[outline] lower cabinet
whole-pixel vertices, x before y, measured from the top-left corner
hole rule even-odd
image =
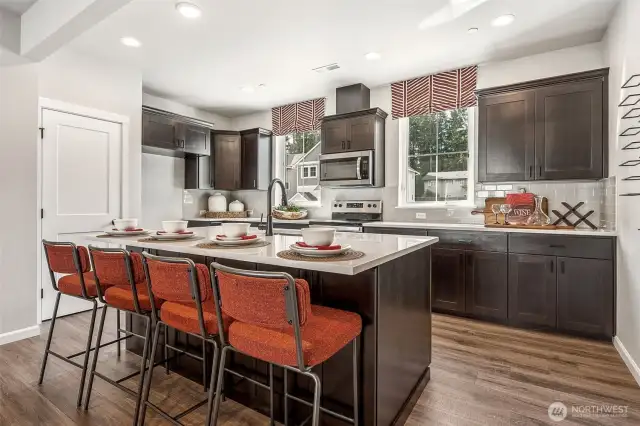
[[[579,334],[610,337],[614,335],[614,309],[613,262],[606,260],[558,257],[557,288],[557,297],[558,309],[557,326],[559,330],[574,334]]]
[[[508,273],[507,254],[478,251],[466,251],[465,256],[466,262],[465,273],[466,291],[466,313],[481,317],[497,319],[503,321],[507,319],[508,313]]]
[[[510,254],[509,258],[508,313],[509,324],[514,326],[552,328],[556,326],[557,297],[556,270],[556,257],[552,256],[521,254]]]
[[[452,249],[444,249],[434,248],[431,250],[432,262],[432,307],[438,310],[456,313],[465,313],[465,283],[464,258],[465,254],[464,250]]]

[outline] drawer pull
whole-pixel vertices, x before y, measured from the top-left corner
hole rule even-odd
[[[566,248],[566,246],[564,245],[560,245],[552,244],[548,246],[551,248]]]
[[[473,242],[472,240],[468,240],[460,239],[459,238],[458,243],[465,244],[472,244]]]

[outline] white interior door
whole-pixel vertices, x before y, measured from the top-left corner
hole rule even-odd
[[[42,109],[41,123],[44,128],[44,137],[42,141],[42,205],[43,209],[42,236],[47,241],[69,241],[83,245],[89,244],[83,237],[86,233],[101,231],[115,218],[121,217],[122,199],[122,124],[49,109]],[[43,254],[42,277],[42,319],[46,320],[52,317],[55,296],[45,258]],[[65,315],[92,308],[90,303],[77,298],[63,297],[57,315]]]

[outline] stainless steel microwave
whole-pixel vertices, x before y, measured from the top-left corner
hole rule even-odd
[[[339,187],[352,186],[357,187],[376,186],[381,184],[377,182],[376,175],[375,154],[373,150],[358,151],[330,154],[323,154],[319,156],[320,168],[320,185],[332,187],[331,186]]]

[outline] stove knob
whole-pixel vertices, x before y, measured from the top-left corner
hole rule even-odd
[[[376,208],[377,208],[377,204],[374,204],[373,207]]]
[[[368,208],[371,208],[373,206],[370,204],[368,204]]]
[[[338,205],[336,204],[334,204],[334,207],[338,207]]]
[[[339,204],[339,207],[342,208],[342,204]]]

